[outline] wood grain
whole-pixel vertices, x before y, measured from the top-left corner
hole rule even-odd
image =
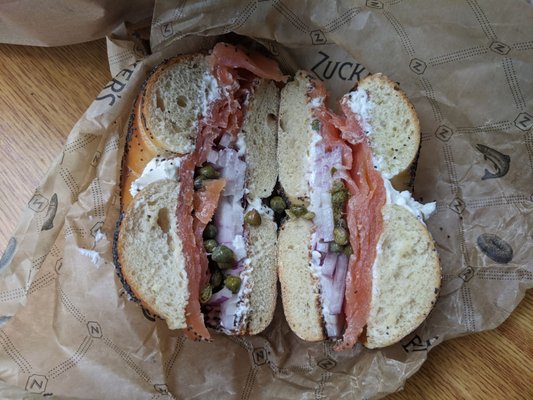
[[[4,249],[27,203],[55,157],[59,154],[71,129],[110,78],[108,67],[105,41],[99,41],[61,48],[46,48],[5,45],[0,45],[0,231],[0,249]]]
[[[71,128],[110,78],[104,40],[84,44],[58,48],[43,48],[0,45],[0,252],[4,249],[29,199],[53,160],[59,153]],[[524,300],[507,321],[495,330],[468,336],[445,342],[430,352],[428,360],[419,372],[409,379],[403,391],[389,396],[387,400],[497,399],[533,399],[533,291],[529,290]]]

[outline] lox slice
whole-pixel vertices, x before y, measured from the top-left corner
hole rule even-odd
[[[323,142],[329,150],[335,146],[341,147],[343,172],[340,176],[349,191],[350,197],[345,207],[345,212],[349,233],[349,240],[353,253],[349,258],[344,294],[343,308],[344,326],[342,336],[335,346],[335,350],[340,351],[352,348],[357,342],[368,320],[372,291],[372,268],[376,255],[376,247],[383,228],[383,217],[381,212],[386,200],[385,190],[381,174],[375,169],[372,158],[372,151],[356,117],[345,102],[341,104],[342,114],[335,114],[328,110],[324,101],[327,97],[327,92],[322,82],[313,81],[311,89],[307,93],[309,103],[316,103],[312,109],[313,115],[320,123],[319,134],[321,138],[318,143]],[[311,167],[320,168],[319,164]]]

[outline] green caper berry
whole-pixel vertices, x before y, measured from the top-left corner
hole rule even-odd
[[[214,224],[210,223],[205,227],[205,228],[203,232],[203,238],[206,239],[215,239],[218,232],[218,230]]]
[[[347,224],[345,220],[342,215],[342,213],[338,213],[338,214],[334,215],[335,228],[336,227],[344,229],[348,229]]]
[[[246,213],[246,214],[244,218],[245,222],[250,225],[253,226],[260,226],[262,221],[261,216],[257,210],[253,209]]]
[[[199,190],[203,188],[203,177],[201,176],[195,177],[193,185],[195,190]]]
[[[341,252],[344,250],[344,246],[340,245],[335,242],[330,242],[329,245],[329,251],[337,253]]]
[[[348,198],[348,192],[344,190],[339,191],[335,192],[332,195],[332,203],[334,207],[338,206],[339,207],[343,206],[345,202]]]
[[[214,239],[208,239],[204,241],[204,246],[205,250],[209,253],[212,253],[217,246],[218,246],[218,242]]]
[[[335,243],[336,243],[343,246],[347,244],[349,239],[347,230],[346,229],[339,227],[335,227],[333,231],[333,235]]]
[[[240,287],[241,283],[241,279],[237,276],[230,275],[226,277],[224,281],[224,285],[235,295],[238,291]]]
[[[318,132],[320,129],[320,121],[318,119],[314,119],[316,120],[313,120],[311,126],[313,130]]]
[[[273,211],[277,213],[282,213],[286,208],[286,204],[282,197],[278,196],[275,196],[271,198],[270,202],[270,206]]]
[[[315,218],[316,214],[314,212],[308,211],[301,217],[307,220],[311,220]]]
[[[206,284],[202,289],[200,295],[200,302],[201,304],[205,304],[211,299],[212,295],[212,288],[210,284]]]
[[[293,215],[297,217],[300,217],[304,215],[307,211],[305,207],[300,205],[294,205],[290,207],[290,210]]]
[[[349,244],[345,246],[344,251],[344,252],[348,257],[353,254],[353,249],[351,245]]]
[[[332,185],[331,192],[333,193],[346,190],[346,189],[343,183],[340,179],[338,179],[334,181]]]
[[[216,265],[218,265],[219,269],[224,270],[231,269],[233,267],[233,263],[231,262],[223,263],[225,262],[220,262]]]
[[[235,261],[235,257],[233,252],[231,249],[224,245],[219,245],[213,249],[211,257],[213,261],[217,262],[220,266],[221,263],[232,263]]]
[[[212,179],[220,177],[220,173],[214,169],[213,165],[208,164],[208,165],[201,167],[198,172],[199,176],[201,176],[207,179]]]
[[[218,287],[222,284],[223,278],[222,272],[217,268],[218,269],[214,269],[212,273],[211,272],[210,283],[214,289]]]
[[[290,209],[286,209],[285,211],[287,215],[290,219],[296,219],[297,217]]]

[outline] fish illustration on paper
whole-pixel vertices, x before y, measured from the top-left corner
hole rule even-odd
[[[493,165],[494,172],[485,169],[485,173],[481,179],[484,180],[503,177],[508,173],[510,166],[510,156],[502,153],[492,148],[482,144],[476,144],[476,148],[479,152],[483,154],[484,160],[488,160]]]
[[[17,245],[17,241],[13,236],[8,242],[7,246],[4,252],[0,258],[0,269],[1,269],[8,265],[8,264],[11,260],[14,253]]]
[[[492,260],[498,263],[502,264],[506,264],[512,261],[513,255],[513,250],[510,244],[498,236],[494,234],[484,233],[479,235],[477,239],[477,244],[481,251],[488,257]]]
[[[41,231],[45,231],[49,230],[53,228],[53,222],[57,212],[58,204],[58,197],[56,193],[55,192],[51,199],[46,213],[45,220],[42,226]]]

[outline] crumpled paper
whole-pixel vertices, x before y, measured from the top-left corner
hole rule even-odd
[[[261,0],[257,1],[155,2],[149,43],[144,31],[133,32],[125,23],[108,38],[109,61],[113,77],[73,129],[64,148],[28,205],[28,210],[0,260],[0,330],[2,398],[20,398],[20,391],[66,399],[126,398],[130,399],[191,398],[279,399],[306,398],[379,398],[396,390],[423,364],[429,350],[444,340],[499,326],[533,285],[532,210],[531,176],[533,169],[533,47],[532,8],[525,3],[475,2],[412,2],[371,0],[338,2]],[[417,200],[437,202],[437,212],[427,221],[442,260],[443,282],[439,300],[429,317],[419,328],[396,345],[373,351],[357,346],[351,351],[334,354],[329,343],[304,343],[289,331],[279,303],[274,321],[263,334],[253,337],[230,337],[216,334],[212,344],[190,342],[129,300],[113,270],[111,246],[118,211],[120,163],[131,106],[150,68],[169,55],[211,48],[215,42],[235,32],[267,47],[287,73],[303,67],[322,79],[335,97],[340,95],[369,73],[382,72],[398,82],[413,102],[421,120],[422,140],[414,191]]]

